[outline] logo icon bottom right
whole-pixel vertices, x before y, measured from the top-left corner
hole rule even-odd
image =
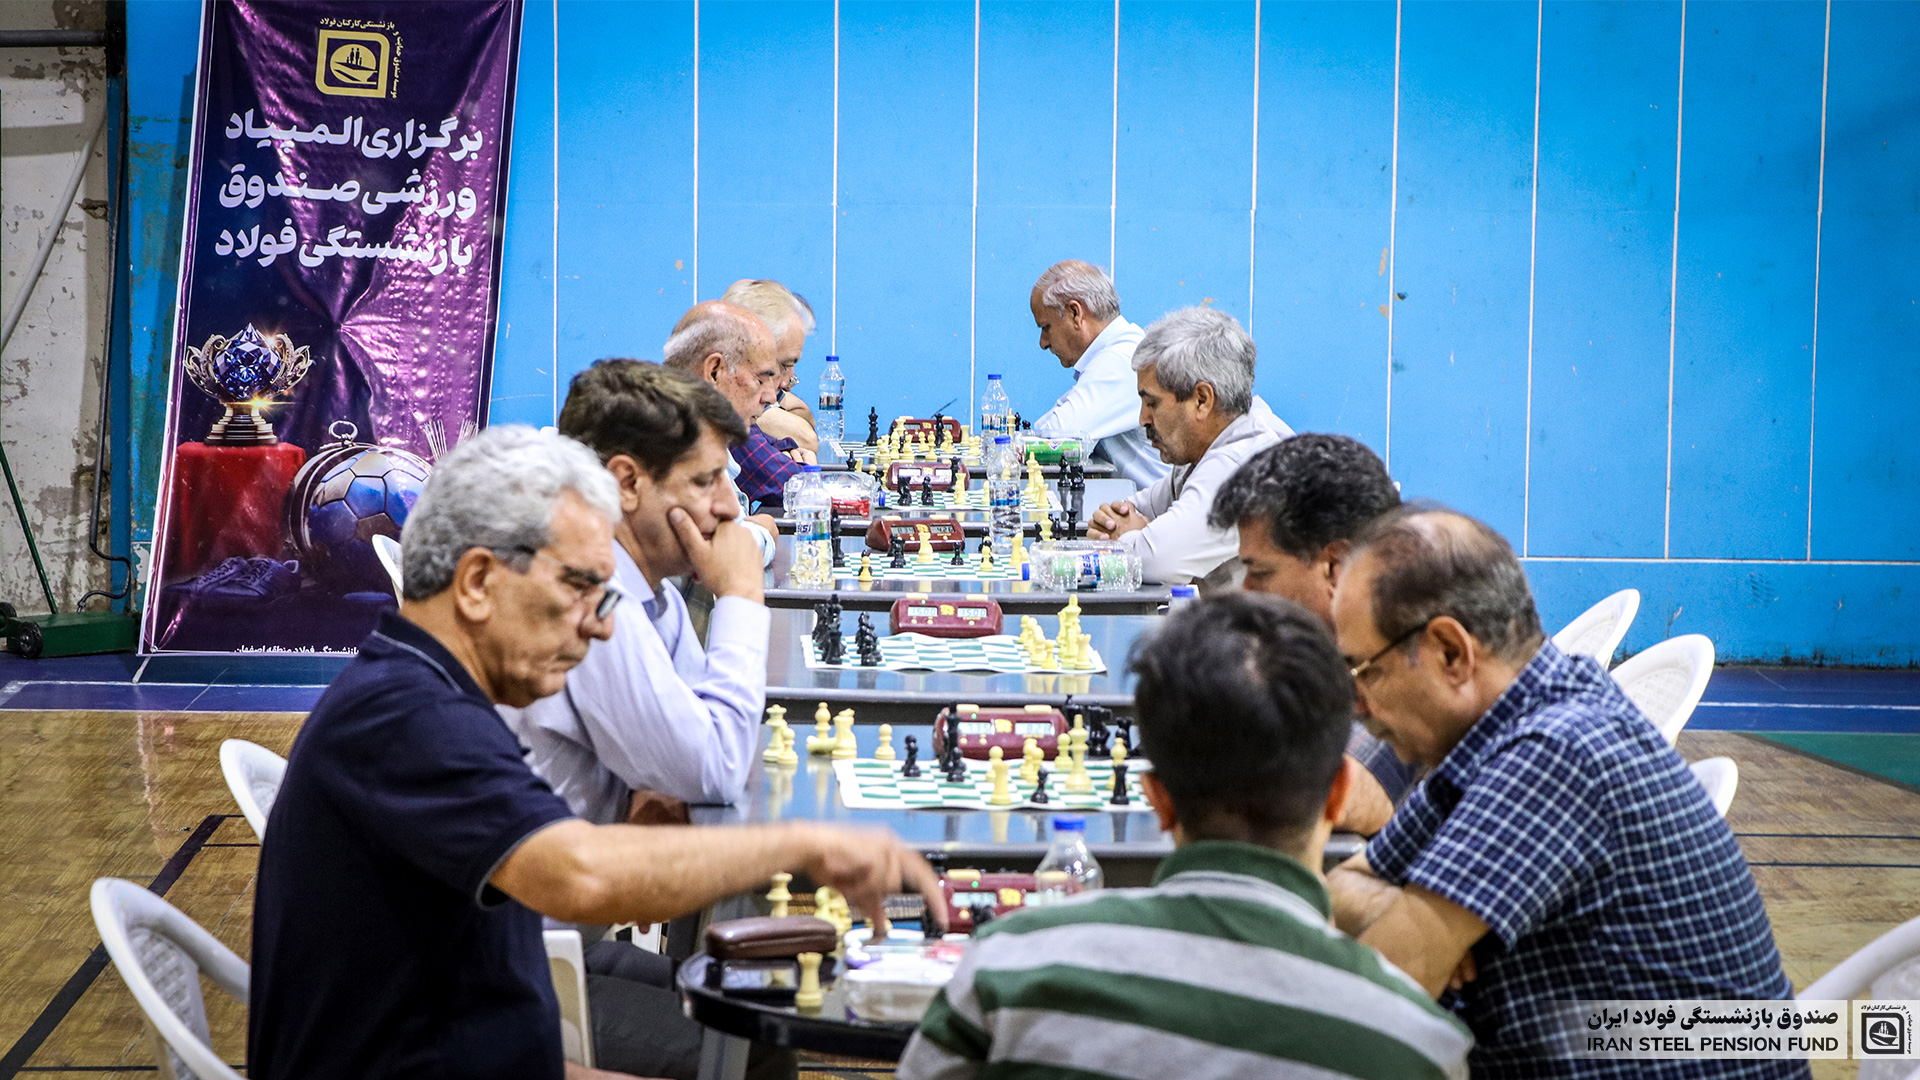
[[[1915,1011],[1920,1002],[1904,1001],[1855,1001],[1854,1006],[1854,1057],[1859,1058],[1911,1058],[1916,1056],[1913,1045]]]

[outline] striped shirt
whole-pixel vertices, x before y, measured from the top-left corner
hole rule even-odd
[[[1331,926],[1325,884],[1297,861],[1269,849],[1221,840],[1185,844],[1163,861],[1152,888],[1098,892],[998,919],[981,931],[949,984],[931,1004],[897,1069],[900,1080],[958,1080],[975,1077],[1161,1080],[1234,1077],[1371,1078],[1402,1080],[1464,1078],[1471,1037],[1402,972]]]

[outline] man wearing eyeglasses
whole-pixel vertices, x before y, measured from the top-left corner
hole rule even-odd
[[[1783,1000],[1792,998],[1763,905],[1736,840],[1680,757],[1594,659],[1564,655],[1544,637],[1523,569],[1506,541],[1479,521],[1447,511],[1402,508],[1364,529],[1333,592],[1335,634],[1356,686],[1357,711],[1404,758],[1433,768],[1367,848],[1329,875],[1336,924],[1375,948],[1457,1013],[1477,1037],[1470,1061],[1473,1077],[1808,1077],[1805,1060],[1574,1060],[1564,1024],[1564,1003],[1579,1000]]]
[[[593,453],[569,439],[507,424],[465,439],[438,464],[403,534],[403,597],[319,700],[297,738],[263,838],[253,922],[248,1057],[250,1075],[268,1080],[359,1080],[427,1076],[485,1080],[559,1080],[568,1073],[539,917],[592,923],[664,921],[763,885],[775,872],[798,872],[839,889],[867,913],[903,887],[924,894],[936,916],[944,912],[937,881],[926,863],[886,834],[800,825],[709,828],[647,828],[582,820],[522,759],[522,747],[492,707],[525,705],[562,690],[569,669],[610,636],[627,607],[606,585],[617,572],[614,533],[624,497]],[[638,1069],[602,1058],[602,1066],[653,1076],[693,1076],[700,1029],[680,1015],[672,992],[658,990],[667,1003],[657,1040],[667,1052]]]
[[[777,397],[781,377],[772,332],[756,314],[724,300],[698,302],[683,315],[662,348],[663,365],[688,373],[716,388],[732,406],[743,425],[752,423]],[[741,520],[760,545],[763,567],[772,562],[776,524],[771,515],[755,515]],[[773,450],[764,464],[770,472],[760,481],[776,491],[801,466]],[[737,494],[746,480],[744,465],[730,455],[727,461],[727,486]]]

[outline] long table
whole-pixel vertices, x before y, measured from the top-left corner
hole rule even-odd
[[[775,557],[768,569],[766,604],[771,608],[810,608],[836,594],[848,611],[885,611],[903,595],[986,593],[1009,615],[1052,615],[1076,596],[1083,611],[1089,615],[1129,614],[1151,615],[1165,607],[1171,591],[1166,586],[1148,585],[1132,592],[1080,592],[1074,594],[1040,591],[1031,582],[969,580],[840,582],[838,588],[796,588],[786,584],[792,562],[792,537],[786,534],[777,539]],[[857,568],[857,553],[852,556]]]

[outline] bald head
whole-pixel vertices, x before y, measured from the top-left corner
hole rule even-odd
[[[1522,661],[1538,649],[1543,633],[1524,570],[1506,539],[1481,521],[1447,509],[1412,507],[1389,512],[1368,525],[1358,538],[1350,566],[1368,580],[1374,624],[1389,641],[1444,614],[1458,621],[1491,656]]]
[[[779,387],[774,338],[764,321],[746,308],[721,300],[698,302],[683,315],[662,350],[664,365],[688,372],[714,385],[725,395],[744,421],[750,422],[774,401]]]

